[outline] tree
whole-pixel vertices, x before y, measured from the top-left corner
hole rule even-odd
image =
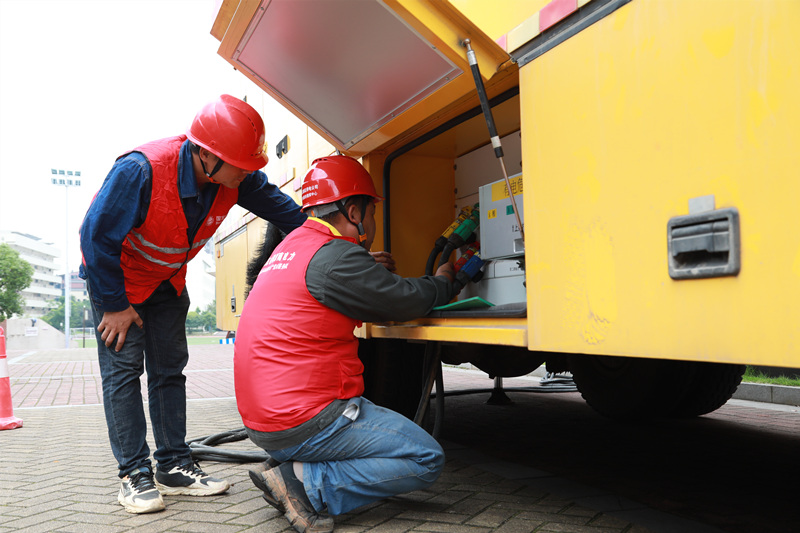
[[[60,296],[55,301],[57,305],[49,310],[41,319],[60,331],[64,333],[64,324],[65,312],[64,297]],[[83,318],[82,316],[84,304],[88,306],[88,303],[81,302],[70,296],[70,328],[78,327],[82,324]],[[88,323],[87,326],[92,327],[93,323]]]
[[[199,307],[194,311],[190,311],[188,312],[185,325],[187,332],[191,332],[202,328],[202,322],[200,316],[201,312]]]
[[[5,243],[0,243],[0,323],[14,314],[21,314],[24,303],[21,292],[31,284],[33,277],[34,269],[28,262],[21,258],[18,252]]]
[[[212,301],[206,308],[201,317],[204,329],[207,331],[212,331],[216,330],[216,302]]]
[[[216,304],[215,301],[209,304],[203,312],[198,306],[194,311],[188,312],[185,326],[188,333],[198,330],[206,332],[207,331],[212,331],[216,329]]]

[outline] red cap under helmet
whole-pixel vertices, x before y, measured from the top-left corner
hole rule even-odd
[[[316,159],[312,163],[303,180],[302,193],[302,211],[314,206],[331,203],[355,195],[366,195],[372,197],[375,202],[383,200],[376,192],[371,176],[361,164],[353,158],[343,155],[334,155]]]
[[[206,149],[224,161],[238,168],[251,171],[259,170],[266,165],[268,158],[264,151],[265,131],[263,120],[255,109],[245,102],[228,94],[223,94],[217,99],[205,105],[195,117],[187,133],[187,137],[194,143]]]

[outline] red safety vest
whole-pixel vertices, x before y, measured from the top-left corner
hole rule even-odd
[[[270,432],[285,430],[306,422],[335,400],[352,398],[363,394],[363,366],[358,356],[358,341],[352,332],[359,322],[321,304],[309,293],[306,283],[306,271],[312,257],[326,243],[335,238],[354,240],[333,233],[333,228],[318,219],[310,218],[301,227],[294,230],[276,249],[261,271],[244,305],[237,331],[234,354],[234,377],[238,409],[246,426],[257,431]]]
[[[212,236],[238,198],[238,189],[220,187],[205,221],[195,236],[194,241],[190,243],[187,234],[188,224],[182,207],[178,184],[178,165],[180,157],[180,149],[187,136],[182,135],[151,142],[135,149],[146,157],[152,167],[152,190],[150,203],[144,223],[130,231],[122,245],[121,264],[124,274],[126,294],[130,303],[143,303],[163,281],[169,280],[180,296],[185,286],[186,265],[202,248]]]

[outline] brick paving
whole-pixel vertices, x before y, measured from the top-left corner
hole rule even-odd
[[[119,488],[115,463],[110,452],[103,415],[100,377],[94,349],[79,349],[8,353],[14,415],[25,420],[22,429],[0,431],[0,533],[13,531],[34,532],[232,532],[245,531],[274,532],[292,531],[286,520],[264,502],[246,474],[248,465],[203,461],[203,470],[233,482],[229,493],[205,498],[165,497],[166,511],[145,515],[130,515],[115,500]],[[336,532],[523,533],[527,532],[630,533],[661,532],[712,533],[718,530],[655,511],[618,497],[575,484],[541,470],[490,458],[462,445],[443,442],[448,458],[443,475],[430,489],[396,497],[336,518]],[[190,345],[191,358],[186,370],[188,403],[188,439],[242,427],[234,399],[232,372],[233,345]],[[446,389],[486,387],[492,383],[482,373],[448,368],[445,378]],[[248,440],[221,445],[230,450],[256,450]],[[535,384],[532,377],[506,379],[506,386]],[[564,494],[578,495],[598,505],[582,505]],[[756,413],[750,423],[759,425]]]

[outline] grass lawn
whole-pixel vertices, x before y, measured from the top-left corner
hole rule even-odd
[[[224,336],[192,335],[187,337],[188,345],[218,344],[220,339],[224,339]],[[96,339],[93,337],[86,337],[85,342],[85,348],[96,348],[97,346]],[[84,348],[84,340],[82,336],[73,336],[72,341],[77,343],[77,347]]]
[[[774,377],[765,375],[765,374],[755,369],[751,366],[747,366],[745,373],[742,379],[743,382],[761,383],[787,386],[800,387],[800,379],[796,379],[785,376]]]

